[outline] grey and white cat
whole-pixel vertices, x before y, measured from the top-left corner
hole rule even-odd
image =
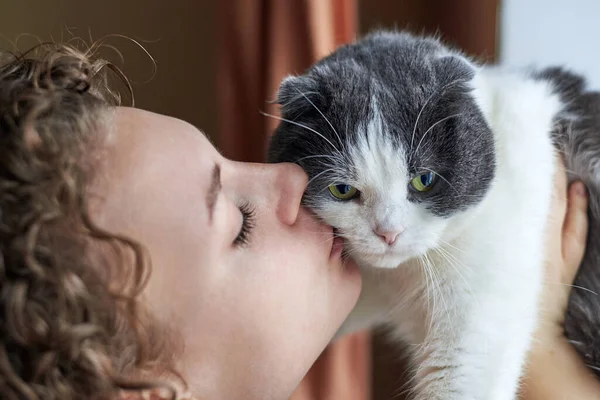
[[[565,327],[567,335],[597,374],[600,370],[600,299],[592,292],[600,289],[600,93],[588,91],[582,78],[563,69],[519,70],[480,65],[434,38],[394,32],[378,32],[339,49],[310,68],[304,75],[285,78],[277,95],[283,116],[270,145],[270,162],[294,162],[306,169],[310,179],[304,202],[345,238],[347,251],[362,267],[364,286],[359,302],[339,334],[380,325],[388,325],[394,338],[412,348],[415,372],[412,390],[416,399],[514,399],[540,309],[538,299],[543,280],[545,229],[550,207],[557,152],[563,152],[572,178],[583,178],[591,195],[589,246],[575,285],[591,290],[573,290]]]

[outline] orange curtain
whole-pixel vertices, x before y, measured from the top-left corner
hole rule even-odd
[[[241,161],[264,162],[267,148],[267,140],[278,121],[262,116],[260,111],[278,115],[277,107],[267,102],[275,98],[279,83],[287,74],[300,74],[315,61],[342,44],[353,40],[357,30],[357,0],[224,0],[219,2],[219,41],[218,92],[220,127],[217,145],[226,157]],[[321,356],[293,395],[291,400],[370,400],[370,374],[371,362],[370,337],[366,332],[347,337],[330,346]]]
[[[219,39],[218,91],[220,116],[219,148],[229,157],[242,161],[264,161],[268,137],[278,121],[262,116],[260,111],[277,114],[277,107],[266,102],[274,99],[281,80],[288,74],[300,74],[316,60],[326,55],[339,45],[353,40],[357,31],[356,16],[356,0],[224,0],[219,3]]]

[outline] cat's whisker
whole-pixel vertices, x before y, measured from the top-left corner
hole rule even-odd
[[[294,163],[298,163],[305,160],[309,159],[318,158],[324,158],[332,160],[337,160],[337,158],[331,155],[309,155],[311,156],[307,156],[294,160]]]
[[[437,288],[444,305],[444,310],[443,314],[447,317],[449,323],[451,324],[450,317],[450,315],[451,311],[454,315],[457,311],[453,308],[449,308],[445,298],[442,286],[444,284],[444,280],[441,278],[442,274],[436,267],[432,261],[430,261],[432,265],[432,269],[437,278]]]
[[[441,317],[445,316],[448,320],[448,324],[452,324],[450,317],[451,312],[455,313],[457,311],[453,308],[449,308],[445,298],[443,288],[442,290],[442,285],[444,282],[444,280],[440,278],[442,272],[438,270],[433,262],[429,258],[429,253],[426,256],[432,266],[431,269],[437,280],[436,287],[441,298],[442,298],[442,302],[444,306],[444,310],[436,310],[436,314],[435,319],[443,318]]]
[[[600,372],[600,368],[589,364],[587,364],[585,365],[593,370]]]
[[[324,244],[330,242],[334,242],[332,241],[336,238],[328,238],[324,240],[319,244]]]
[[[565,286],[568,286],[575,289],[579,289],[590,293],[596,296],[598,296],[598,293],[592,290],[578,285],[562,283],[563,282],[554,282],[554,283]]]
[[[438,250],[443,252],[446,256],[450,258],[450,260],[448,261],[452,261],[456,263],[469,272],[472,272],[472,269],[468,266],[461,263],[459,259],[453,254],[448,250],[443,247],[444,246],[449,246],[457,251],[463,251],[453,246],[442,240],[440,240],[443,246],[437,246]],[[465,254],[464,250],[462,254]]]
[[[423,141],[429,132],[433,131],[433,128],[439,124],[449,119],[461,116],[462,114],[460,113],[458,114],[454,114],[443,118],[431,125],[423,135],[420,140],[416,148],[413,153],[418,155],[418,151]]]
[[[420,166],[418,169],[425,170],[433,173],[439,177],[443,180],[454,190],[458,193],[460,192],[444,177],[440,174],[433,170],[429,168]]]
[[[269,117],[285,122],[289,123],[293,125],[298,126],[316,134],[317,135],[327,142],[335,151],[341,154],[340,150],[328,139],[325,136],[314,129],[309,127],[305,125],[292,120],[281,117],[260,111],[265,116]]]
[[[346,247],[348,248],[344,248],[344,253],[343,251],[344,256],[351,258],[352,258],[353,255],[359,252],[358,249],[356,249],[352,247]]]
[[[401,375],[397,380],[396,383],[400,385],[394,392],[392,396],[392,400],[400,398],[405,398],[409,393],[413,391],[413,389],[414,377],[410,377],[410,378],[403,382],[401,381],[402,377]]]
[[[570,343],[575,346],[579,346],[583,345],[583,343],[579,341],[575,340],[568,340],[569,342]]]
[[[345,247],[344,251],[347,256],[352,256],[360,251],[357,249],[351,246],[346,248]]]
[[[321,190],[325,189],[326,188],[330,185],[332,184],[336,184],[340,182],[345,182],[350,183],[352,182],[347,182],[348,180],[346,176],[340,171],[338,166],[329,164],[328,166],[331,167],[324,171],[326,171],[329,173],[328,177],[329,181],[326,186],[322,187]]]
[[[431,291],[430,286],[430,282],[431,278],[428,270],[429,266],[426,264],[422,255],[419,255],[418,260],[423,265],[423,269],[425,277],[425,281],[426,299],[428,313],[432,314],[432,310],[436,308],[435,301],[435,295],[433,299],[433,308],[431,307],[430,300],[431,300],[429,294]],[[428,332],[433,328],[433,323],[434,319],[433,315],[429,315],[428,318],[429,319],[428,324]]]
[[[417,115],[413,129],[410,145],[409,152],[410,153],[408,163],[411,161],[413,152],[412,151],[414,139],[420,118],[427,105],[430,101],[436,94],[440,93],[447,88],[459,82],[461,80],[457,79],[441,87],[433,92],[426,100]]]
[[[322,175],[328,172],[334,171],[334,169],[332,168],[330,168],[323,171],[322,171],[313,177],[308,181],[307,186],[308,186],[316,179]]]
[[[409,153],[412,154],[412,150],[414,139],[418,125],[419,120],[424,110],[428,103],[435,94],[437,92],[434,92],[428,97],[417,115],[413,129],[412,135],[411,136],[411,140],[409,149]],[[410,163],[411,157],[410,155],[409,158],[408,162]]]
[[[445,261],[453,263],[453,267],[455,262],[457,264],[461,267],[470,270],[470,268],[469,268],[464,265],[450,252],[446,249],[445,249],[441,246],[437,246],[432,249],[437,252]]]
[[[415,373],[411,373],[407,380],[398,387],[397,392],[392,398],[395,399],[400,397],[405,398],[411,398],[415,391],[415,382],[417,381],[417,377]],[[415,353],[423,351],[420,349],[417,349],[414,351]],[[417,347],[422,347],[422,345],[414,345]]]
[[[329,120],[317,106],[303,93],[297,88],[296,89],[318,112],[329,125],[336,136],[343,149],[344,147],[344,143],[338,133]]]
[[[444,240],[440,238],[438,240],[443,244],[464,254],[466,254],[467,253],[463,250],[455,246]]]
[[[471,269],[461,263],[450,253],[446,250],[441,247],[434,248],[443,259],[453,268],[465,285],[470,294],[474,301],[477,307],[481,310],[480,304],[471,287],[471,286],[464,276],[460,271],[461,267],[469,270]],[[455,260],[453,262],[451,258]]]
[[[446,302],[441,286],[442,282],[436,270],[435,266],[430,259],[426,252],[424,255],[426,263],[429,267],[430,271],[432,275],[432,281],[434,288],[433,292],[437,291],[441,299],[444,306],[443,314],[449,319],[449,309]],[[434,309],[434,314],[431,318],[436,319],[439,310]]]
[[[345,178],[341,177],[337,177],[339,178],[335,178],[331,181],[327,183],[323,186],[318,189],[318,191],[323,191],[330,187],[330,186],[338,183],[339,182],[347,182]]]
[[[288,105],[292,104],[304,96],[299,95],[295,95],[286,102],[283,104]],[[320,95],[321,93],[317,91],[308,91],[306,92],[301,92],[305,95],[309,95],[313,94],[316,95]]]
[[[359,249],[355,247],[357,247],[357,245],[362,245],[367,243],[362,243],[358,241],[354,240],[350,241],[352,242],[347,243],[347,248],[352,250],[353,253],[360,253],[363,252]],[[346,239],[346,237],[343,238]]]

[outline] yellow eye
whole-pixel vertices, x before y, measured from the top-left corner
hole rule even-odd
[[[328,187],[330,192],[336,199],[341,200],[349,200],[355,197],[360,193],[357,189],[352,186],[345,184],[333,184]]]
[[[418,175],[409,182],[413,189],[419,192],[425,192],[430,191],[433,185],[435,178],[435,173],[429,172],[424,174]]]

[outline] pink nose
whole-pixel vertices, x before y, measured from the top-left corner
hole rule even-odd
[[[401,232],[399,231],[384,231],[380,229],[376,228],[374,231],[383,241],[389,245],[390,245],[394,244]]]

